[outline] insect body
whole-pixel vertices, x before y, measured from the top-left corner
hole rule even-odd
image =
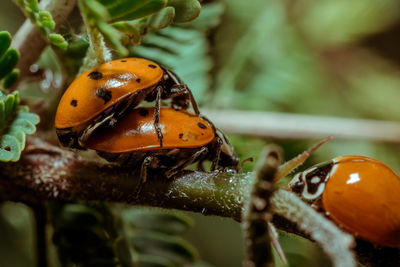
[[[159,124],[164,138],[163,147],[160,147],[156,130],[153,123],[154,117],[154,108],[137,108],[129,111],[122,117],[118,121],[112,128],[103,127],[90,136],[84,147],[98,151],[99,155],[110,161],[115,161],[140,170],[141,181],[146,181],[148,169],[161,170],[167,178],[172,176],[189,165],[198,162],[199,169],[203,169],[202,165],[203,161],[208,160],[212,161],[211,172],[217,167],[237,171],[238,159],[227,139],[222,132],[215,128],[211,122],[204,118],[183,110],[177,110],[169,108],[161,108]]]
[[[342,156],[336,158],[329,162],[317,165],[295,176],[289,185],[292,191],[302,196],[305,200],[312,201],[319,201],[326,214],[341,226],[361,238],[382,246],[400,247],[400,177],[387,165],[377,160],[363,156]]]
[[[126,58],[105,63],[96,68],[86,71],[73,81],[62,97],[56,113],[55,125],[60,142],[65,146],[76,148],[81,148],[88,137],[96,128],[103,124],[112,124],[130,107],[134,107],[143,101],[156,101],[154,121],[159,141],[162,147],[162,134],[158,123],[161,99],[171,98],[171,105],[183,109],[187,109],[191,103],[195,113],[200,113],[188,87],[173,73],[148,60],[140,58]]]

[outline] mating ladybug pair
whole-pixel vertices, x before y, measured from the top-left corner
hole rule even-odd
[[[218,168],[237,171],[238,159],[229,142],[222,132],[214,127],[210,121],[201,115],[190,90],[174,73],[149,60],[138,58],[127,58],[108,62],[96,68],[86,71],[71,84],[64,94],[59,104],[55,121],[56,130],[60,141],[64,146],[81,149],[95,149],[99,155],[110,161],[117,161],[125,165],[139,169],[142,183],[146,180],[148,169],[162,170],[166,177],[170,177],[192,163],[198,162],[198,168],[203,169],[203,161],[208,160],[212,161],[211,170]],[[161,107],[161,99],[169,99],[171,108]],[[145,101],[155,103],[155,107],[137,107]],[[187,111],[191,103],[194,114]]]

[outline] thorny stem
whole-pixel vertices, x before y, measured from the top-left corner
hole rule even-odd
[[[112,165],[82,159],[71,153],[31,137],[27,143],[27,147],[20,160],[14,163],[0,163],[0,200],[10,200],[26,202],[53,200],[63,201],[76,200],[93,200],[111,202],[119,202],[178,209],[231,218],[240,222],[244,201],[248,198],[254,178],[254,173],[237,174],[212,172],[214,173],[188,171],[173,179],[167,180],[158,173],[149,173],[149,179],[144,185],[139,198],[135,198],[134,193],[138,180],[138,174],[131,170]],[[311,236],[303,232],[304,228],[290,222],[282,216],[285,205],[307,205],[298,200],[293,203],[286,197],[289,192],[278,190],[271,200],[274,215],[273,222],[277,228],[313,239],[318,240],[318,236]],[[364,249],[365,245],[357,246],[357,255],[362,255],[361,262],[372,266],[378,266],[389,254],[395,265],[400,263],[399,250],[390,248],[375,248],[368,243],[368,249]],[[296,216],[293,210],[291,215]]]
[[[242,225],[247,258],[243,266],[249,267],[274,266],[274,262],[271,247],[271,238],[274,238],[269,233],[269,228],[273,215],[270,210],[271,206],[270,199],[274,191],[274,185],[273,181],[279,166],[280,160],[279,158],[281,150],[277,147],[270,147],[272,148],[267,148],[261,153],[259,164],[255,174],[256,178],[252,187],[250,198],[244,203],[243,221]]]
[[[277,214],[289,219],[291,221],[295,222],[300,230],[310,235],[312,239],[319,243],[328,255],[330,255],[335,267],[353,267],[357,265],[353,255],[350,251],[354,244],[354,240],[352,236],[339,230],[333,223],[326,219],[319,213],[311,208],[292,193],[282,190],[277,190],[271,199],[272,209]]]

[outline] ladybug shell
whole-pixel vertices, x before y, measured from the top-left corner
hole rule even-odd
[[[148,88],[158,83],[161,79],[164,72],[156,63],[142,58],[126,58],[105,63],[96,68],[94,68],[85,72],[75,79],[66,91],[60,101],[57,111],[55,121],[55,127],[60,129],[78,126],[89,121],[96,116],[109,107],[117,103],[126,97],[142,89]]]
[[[120,118],[113,128],[104,128],[91,135],[87,141],[84,147],[99,151],[113,153],[119,153],[160,149],[160,144],[154,124],[154,108],[140,108],[138,109],[133,109]],[[192,148],[201,147],[210,143],[215,137],[215,132],[213,126],[205,120],[186,111],[179,111],[169,108],[161,108],[159,124],[162,130],[163,136],[163,145],[162,149],[183,148]]]
[[[383,246],[400,247],[400,178],[389,166],[377,160],[368,157],[360,156],[343,156],[334,159],[334,164],[328,181],[322,195],[322,203],[324,208],[328,213],[331,218],[345,228],[362,238]]]

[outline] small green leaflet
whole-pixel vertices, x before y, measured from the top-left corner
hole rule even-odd
[[[18,161],[20,157],[21,153],[25,146],[26,134],[33,134],[36,130],[35,126],[39,121],[39,116],[29,112],[27,106],[20,106],[18,92],[14,92],[7,95],[1,92],[0,93],[0,161]]]

